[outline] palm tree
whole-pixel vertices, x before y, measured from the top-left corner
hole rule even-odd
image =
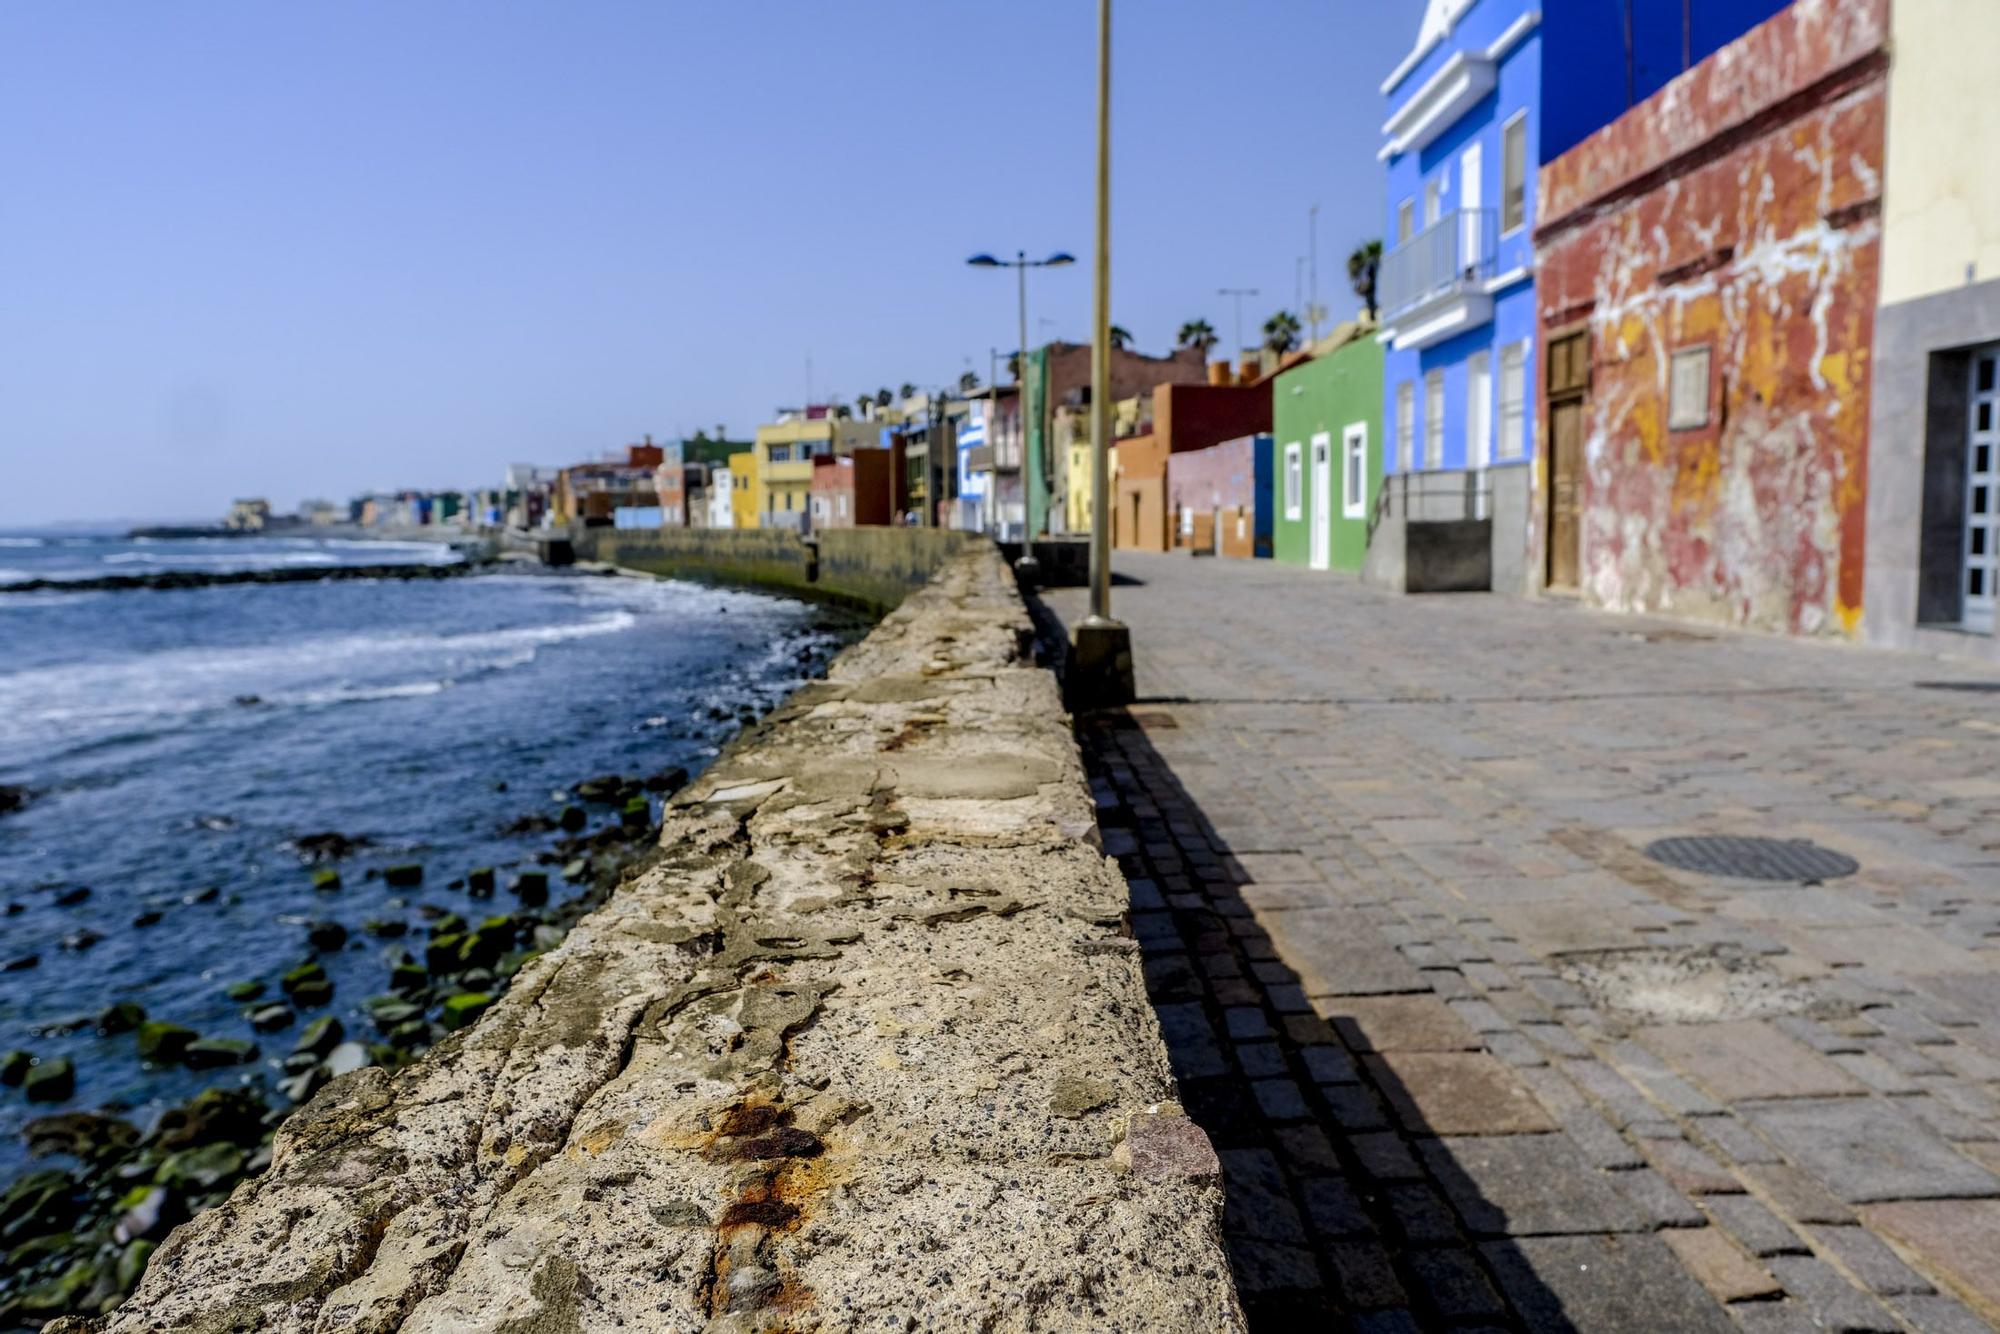
[[[865,419],[870,415],[870,411],[873,405],[873,398],[864,392],[856,400],[854,414],[857,418]]]
[[[1377,281],[1382,253],[1382,242],[1376,238],[1358,245],[1348,258],[1347,267],[1352,289],[1362,300],[1369,318],[1373,319],[1377,312]]]
[[[1021,358],[1019,352],[1010,353],[1007,362],[1007,370],[1010,377],[1018,383],[1021,378]]]
[[[906,399],[914,396],[917,391],[915,386],[911,383],[905,382],[900,386],[898,397]]]
[[[892,393],[886,386],[878,390],[874,398],[876,406],[883,408],[891,406],[895,399]]]
[[[1205,355],[1219,340],[1211,325],[1205,319],[1197,318],[1186,322],[1182,325],[1177,336],[1178,346],[1197,348]]]
[[[1121,326],[1113,324],[1108,328],[1108,335],[1110,346],[1114,349],[1122,349],[1126,347],[1133,341],[1130,333]]]
[[[958,387],[961,393],[970,393],[980,389],[980,378],[970,369],[961,374],[958,381]]]
[[[1281,309],[1263,324],[1264,347],[1281,355],[1297,347],[1301,327],[1297,315]]]

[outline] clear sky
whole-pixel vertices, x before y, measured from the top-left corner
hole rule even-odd
[[[1095,10],[1090,0],[811,0],[202,0],[7,0],[0,26],[0,527],[85,517],[216,517],[233,495],[267,495],[280,506],[372,488],[495,484],[508,461],[561,463],[722,422],[740,436],[784,403],[829,397],[954,379],[1016,341],[1012,276],[963,266],[974,251],[1091,254]],[[1320,299],[1339,317],[1352,312],[1344,256],[1381,229],[1378,84],[1414,41],[1421,0],[1122,0],[1114,46],[1113,310],[1142,350],[1165,351],[1182,320],[1204,316],[1231,342],[1233,313],[1218,287],[1261,288],[1243,307],[1246,342],[1272,310],[1290,306],[1316,202]],[[1030,340],[1088,338],[1091,278],[1085,264],[1031,277]]]

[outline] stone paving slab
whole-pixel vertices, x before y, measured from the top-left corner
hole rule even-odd
[[[1142,884],[1133,920],[1185,1103],[1222,1147],[1265,1150],[1259,1189],[1305,1223],[1304,1245],[1224,1228],[1252,1325],[1284,1330],[1337,1315],[1355,1329],[1471,1328],[2000,1329],[1994,1215],[2000,1195],[2000,697],[1919,682],[2000,683],[1991,667],[1730,633],[1488,596],[1401,598],[1272,563],[1120,555],[1116,611],[1132,626],[1141,702],[1131,712],[1078,720],[1110,852]],[[1858,861],[1854,876],[1807,884],[1699,876],[1648,859],[1654,838],[1704,834],[1810,839]],[[1081,591],[1045,595],[1059,617],[1082,614]]]

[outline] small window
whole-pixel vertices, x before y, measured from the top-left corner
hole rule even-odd
[[[1428,372],[1425,378],[1424,467],[1428,469],[1442,469],[1444,457],[1444,374],[1442,368]]]
[[[1363,421],[1346,426],[1343,437],[1343,516],[1350,519],[1365,518],[1367,511],[1366,476],[1367,426]]]
[[[1504,234],[1519,229],[1525,222],[1526,134],[1524,111],[1507,123],[1503,130],[1503,161],[1501,230]]]
[[[1413,382],[1405,381],[1399,384],[1397,392],[1395,425],[1399,471],[1408,472],[1414,470],[1414,439],[1415,423]]]
[[[1525,424],[1525,362],[1526,342],[1522,341],[1502,347],[1499,393],[1499,420],[1498,457],[1504,461],[1523,458],[1526,435]]]
[[[1427,228],[1437,223],[1441,216],[1441,189],[1439,180],[1432,180],[1426,184],[1424,194],[1424,224]]]
[[[1300,443],[1294,442],[1286,445],[1285,454],[1284,504],[1286,519],[1296,521],[1302,518],[1302,456]]]
[[[1397,222],[1397,240],[1399,244],[1408,240],[1414,233],[1414,199],[1405,199],[1398,205]]]
[[[1709,421],[1710,376],[1710,346],[1704,345],[1675,352],[1672,356],[1669,416],[1669,429],[1674,430],[1699,429],[1707,426]]]

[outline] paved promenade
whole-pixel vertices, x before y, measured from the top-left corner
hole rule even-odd
[[[1231,1257],[1254,1325],[1388,1331],[1456,1327],[1604,1330],[1983,1330],[2000,1323],[2000,675],[1973,666],[1480,596],[1400,598],[1272,563],[1120,555],[1116,610],[1133,628],[1141,703],[1080,724],[1108,845],[1130,877],[1149,984],[1187,1105],[1222,1151]],[[1665,866],[1644,853],[1656,840],[1712,834],[1808,841],[1859,865],[1805,865],[1810,849],[1777,849],[1791,880],[1712,875]],[[1052,590],[1044,599],[1067,622],[1082,616],[1085,590]]]

